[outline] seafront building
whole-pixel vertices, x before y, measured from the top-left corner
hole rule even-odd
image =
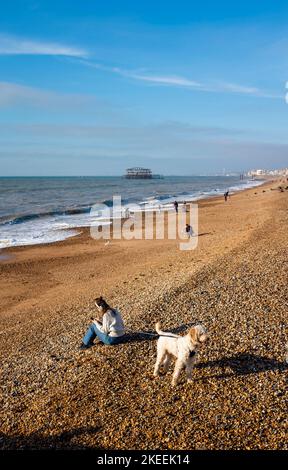
[[[260,176],[288,176],[288,168],[284,168],[282,169],[267,170],[265,169],[257,169],[251,170],[247,172],[247,176],[251,177]]]

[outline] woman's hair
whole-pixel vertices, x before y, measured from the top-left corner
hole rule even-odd
[[[114,309],[109,306],[109,305],[102,296],[95,298],[95,300],[96,304],[103,309],[103,313],[106,313],[110,309],[113,314],[115,313]]]

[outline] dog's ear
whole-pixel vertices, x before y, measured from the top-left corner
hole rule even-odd
[[[198,336],[198,332],[196,327],[192,327],[191,329],[190,327],[189,334],[190,335],[193,342],[197,342]]]

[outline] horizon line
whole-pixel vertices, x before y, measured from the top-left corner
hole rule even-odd
[[[0,175],[0,178],[85,178],[108,177],[106,178],[113,177],[125,177],[125,174],[118,174],[116,175]],[[197,176],[202,177],[209,176],[238,176],[251,170],[242,171],[234,171],[228,172],[224,174],[215,173],[207,174],[191,174],[187,175],[181,174],[182,175],[172,174],[163,174],[160,176],[167,177],[184,177]]]

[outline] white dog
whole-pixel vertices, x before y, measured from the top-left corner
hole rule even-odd
[[[207,333],[205,328],[201,325],[197,325],[191,328],[185,336],[181,336],[166,332],[161,331],[159,321],[155,326],[155,328],[160,337],[157,343],[157,358],[154,370],[154,377],[158,376],[161,365],[163,364],[164,372],[167,372],[171,360],[174,356],[176,360],[172,381],[173,386],[177,385],[179,378],[182,369],[186,368],[187,381],[192,382],[192,371],[196,360],[197,350],[200,345],[207,340]]]

